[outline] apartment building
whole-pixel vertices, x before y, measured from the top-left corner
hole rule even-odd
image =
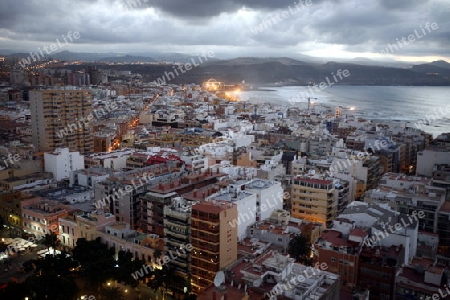
[[[23,221],[22,216],[22,205],[29,204],[34,204],[40,201],[40,197],[36,197],[31,195],[15,191],[17,192],[13,192],[0,195],[0,216],[8,225],[12,226],[17,229],[22,228]]]
[[[37,236],[43,237],[45,234],[49,234],[52,232],[58,234],[59,225],[58,223],[58,219],[67,215],[68,214],[67,210],[65,206],[56,201],[48,200],[42,200],[35,204],[23,203],[22,210],[23,225],[24,231],[28,232]]]
[[[147,262],[156,262],[154,255],[156,249],[162,251],[164,246],[163,240],[156,235],[141,233],[130,228],[130,224],[123,222],[117,222],[105,226],[104,230],[98,230],[97,234],[101,241],[101,242],[114,249],[117,256],[119,251],[130,252],[135,259],[141,259]]]
[[[335,187],[332,180],[316,178],[309,176],[299,176],[294,178],[291,188],[291,195],[292,209],[291,213],[292,217],[306,220],[312,222],[317,222],[330,226],[337,213],[338,202],[335,196]]]
[[[79,232],[76,220],[76,211],[71,211],[65,216],[58,218],[59,232],[58,237],[61,243],[61,246],[69,248],[74,248],[79,237]]]
[[[84,156],[77,152],[70,151],[69,148],[56,148],[55,150],[49,153],[45,153],[44,155],[45,171],[53,173],[53,178],[58,181],[64,179],[68,179],[71,171],[74,171],[84,169]]]
[[[403,174],[389,173],[384,175],[380,181],[380,188],[378,190],[387,192],[390,196],[385,198],[388,203],[394,203],[394,205],[399,212],[405,214],[411,214],[413,211],[418,210],[424,211],[425,217],[419,220],[419,226],[420,230],[433,233],[438,233],[437,229],[438,225],[438,218],[439,210],[445,201],[446,195],[446,190],[443,188],[433,186],[433,183],[431,179],[425,177],[411,176],[407,176]]]
[[[95,153],[86,155],[84,161],[86,168],[97,166],[102,166],[100,167],[107,168],[117,170],[127,167],[127,159],[137,150],[133,149],[124,148],[126,149],[121,149],[108,152]]]
[[[425,258],[414,258],[411,262],[400,269],[396,275],[395,284],[396,282],[395,291],[395,299],[401,300],[418,299],[430,299],[435,298],[436,294],[438,299],[446,298],[449,283],[444,280],[446,267],[437,263],[435,259]]]
[[[382,300],[395,299],[395,284],[396,276],[404,264],[404,254],[405,248],[401,245],[397,246],[393,245],[389,247],[364,247],[359,258],[358,283],[358,287],[367,288],[370,292],[370,300]]]
[[[230,225],[230,223],[238,218],[237,205],[226,201],[211,201],[198,203],[192,206],[191,227],[191,241],[193,248],[191,255],[191,265],[192,283],[193,291],[197,293],[202,291],[213,284],[217,272],[223,270],[234,262],[237,258],[237,228]]]
[[[240,259],[229,268],[226,269],[225,274],[233,276],[226,276],[226,279],[221,288],[216,288],[214,285],[198,295],[198,300],[242,299],[267,299],[271,300],[280,299],[292,300],[301,299],[332,300],[336,300],[340,298],[340,276],[326,271],[326,265],[318,268],[308,267],[301,264],[294,263],[294,259],[282,254],[275,250],[267,250],[252,256],[252,259]]]
[[[93,134],[92,95],[90,90],[34,90],[29,92],[33,138],[32,136],[33,143],[39,151],[46,152],[50,152],[57,148],[67,147],[72,151],[78,151],[83,154],[89,153],[93,152],[93,142],[92,138]]]
[[[117,172],[103,181],[95,183],[94,188],[95,200],[95,204],[98,209],[102,208],[116,216],[116,220],[129,223],[133,229],[144,228],[141,212],[141,197],[148,191],[149,187],[154,185],[163,180],[168,180],[170,176],[178,176],[177,173],[168,174],[169,170],[165,164],[160,164],[124,172]]]
[[[167,264],[175,271],[175,273],[183,278],[185,282],[180,282],[174,287],[178,293],[183,294],[188,278],[191,273],[191,252],[181,251],[178,250],[188,248],[191,243],[191,222],[192,202],[179,197],[174,197],[170,204],[164,206],[164,247],[165,253],[176,252],[178,255]]]
[[[193,198],[200,196],[197,190],[217,182],[218,178],[224,174],[207,170],[206,172],[199,174],[193,174],[185,176],[181,176],[181,172],[177,175],[173,172],[166,178],[170,180],[161,181],[157,184],[149,187],[147,193],[141,197],[142,217],[142,225],[145,231],[151,233],[164,237],[164,206],[171,203],[171,199],[178,196],[182,196],[193,191]],[[205,199],[204,196],[200,201]]]
[[[430,146],[424,150],[417,153],[417,169],[416,174],[420,176],[425,176],[429,177],[433,176],[433,170],[435,165],[446,164],[450,163],[450,153],[449,149],[444,146]]]

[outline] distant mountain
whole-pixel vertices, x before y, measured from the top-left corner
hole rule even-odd
[[[441,74],[429,73],[431,67],[441,72],[450,70],[438,67],[431,64],[417,66],[408,69],[379,66],[370,66],[353,63],[329,62],[321,64],[303,61],[285,57],[269,57],[265,58],[251,57],[241,57],[225,60],[208,61],[192,68],[190,71],[171,76],[167,83],[201,83],[211,78],[224,82],[235,83],[244,81],[256,85],[308,85],[321,83],[337,85],[378,85],[382,86],[399,85],[450,85],[450,81],[447,76]],[[174,73],[173,64],[154,64],[138,65],[134,64],[106,65],[98,63],[99,68],[107,68],[117,70],[129,70],[143,75],[145,80],[153,81],[159,78],[167,78],[167,74]],[[64,66],[64,68],[83,68],[83,65]],[[343,70],[348,70],[349,76],[345,78],[342,74]],[[337,75],[339,69],[342,76]]]
[[[227,60],[213,61],[203,64],[206,65],[221,65],[226,66],[245,65],[249,65],[264,64],[272,62],[273,63],[279,63],[285,65],[305,65],[310,63],[305,62],[286,57],[269,57],[265,58],[255,57],[238,57],[240,58],[235,58]]]
[[[437,76],[445,76],[449,77],[450,75],[450,64],[445,61],[439,60],[441,61],[435,61],[431,63],[429,63],[418,65],[412,67],[411,70],[415,72],[427,74]]]
[[[109,63],[135,63],[142,62],[147,63],[156,62],[157,60],[151,57],[136,56],[130,55],[125,55],[123,56],[105,57],[97,60],[97,61]]]
[[[179,53],[160,53],[156,52],[148,53],[114,53],[116,52],[102,53],[76,52],[63,51],[51,53],[45,56],[47,58],[51,58],[64,61],[74,61],[97,62],[118,63],[157,62],[185,63],[191,61],[191,58],[195,58],[197,56]],[[30,56],[29,52],[20,52],[4,49],[6,50],[0,50],[0,55],[10,56],[25,57]],[[217,60],[216,58],[208,60]]]
[[[15,53],[16,51],[8,49],[0,49],[0,56],[5,56]]]
[[[435,61],[429,64],[431,65],[447,69],[450,69],[450,63],[447,62],[443,60],[438,60],[440,61]]]
[[[192,71],[198,72],[202,71],[206,75],[201,79],[205,79],[209,76],[224,81],[239,82],[243,80],[247,82],[263,84],[274,83],[290,85],[298,84],[303,85],[314,83],[327,82],[327,79],[336,84],[367,85],[450,85],[450,80],[441,75],[433,75],[427,74],[428,68],[425,72],[418,70],[378,66],[370,66],[352,63],[330,62],[323,64],[312,63],[285,58],[259,58],[252,57],[248,58],[239,58],[204,64]],[[339,70],[349,70],[350,76],[341,78],[334,79],[334,75]],[[435,67],[441,70],[446,70],[438,67]]]

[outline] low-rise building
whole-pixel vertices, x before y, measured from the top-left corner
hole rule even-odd
[[[29,204],[25,202],[22,203],[22,211],[23,225],[24,231],[35,235],[36,236],[42,237],[46,234],[54,233],[58,234],[59,225],[58,223],[58,219],[67,215],[68,213],[67,207],[63,205],[56,201],[48,200],[42,200],[37,203],[33,204]]]
[[[131,229],[129,224],[124,222],[116,222],[112,224],[106,225],[103,231],[97,231],[97,234],[101,241],[109,247],[114,249],[117,255],[119,251],[130,252],[135,259],[141,259],[147,262],[152,262],[157,263],[154,254],[156,249],[162,251],[164,248],[164,241],[156,235],[150,235],[141,233]]]
[[[53,178],[58,181],[68,178],[71,171],[77,170],[84,169],[84,156],[77,152],[70,152],[69,148],[56,148],[53,152],[44,154],[45,171],[53,173]]]

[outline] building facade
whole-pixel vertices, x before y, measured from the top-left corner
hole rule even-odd
[[[72,151],[78,151],[83,154],[93,152],[92,101],[92,93],[88,90],[34,90],[29,92],[33,138],[33,143],[39,151],[45,152],[49,152],[61,147],[67,147]]]

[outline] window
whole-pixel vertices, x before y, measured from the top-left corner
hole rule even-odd
[[[333,257],[332,256],[330,260],[332,261],[330,262],[335,262],[337,260]]]

